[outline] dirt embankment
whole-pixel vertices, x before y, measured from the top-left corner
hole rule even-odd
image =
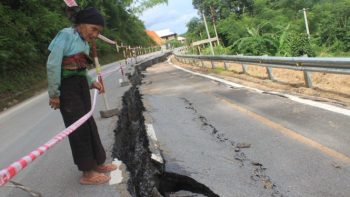
[[[283,69],[274,68],[272,71],[274,80],[269,80],[266,68],[252,65],[248,65],[247,70],[247,74],[243,74],[242,65],[234,63],[226,63],[227,70],[224,69],[224,62],[215,62],[215,69],[211,69],[211,63],[203,61],[203,66],[200,62],[189,64],[185,64],[178,61],[174,58],[172,58],[172,62],[185,68],[202,73],[217,75],[224,79],[248,86],[257,88],[266,91],[274,91],[296,95],[300,97],[324,102],[328,102],[345,107],[350,107],[350,75],[346,75],[323,73],[312,73],[312,78],[313,88],[307,88],[305,85],[303,72]]]

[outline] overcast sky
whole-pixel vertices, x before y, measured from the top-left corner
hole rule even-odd
[[[193,17],[197,16],[197,10],[193,9],[192,0],[168,0],[168,5],[164,4],[160,5],[145,11],[139,18],[145,23],[146,29],[156,31],[169,28],[173,32],[180,34],[185,33],[187,30],[186,25]]]

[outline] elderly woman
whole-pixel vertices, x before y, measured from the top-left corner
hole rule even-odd
[[[87,72],[87,66],[92,63],[88,57],[89,51],[89,42],[97,38],[104,26],[104,20],[101,14],[94,8],[89,8],[81,10],[77,13],[74,26],[61,30],[54,39],[49,46],[50,54],[47,61],[48,91],[50,99],[48,104],[54,109],[60,109],[66,128],[90,111],[91,107],[91,101],[89,89],[92,88],[98,89],[100,93],[104,91],[102,84],[97,81],[93,81]],[[72,152],[74,162],[83,174],[80,180],[81,184],[100,184],[110,181],[110,176],[105,174],[117,168],[114,164],[104,164],[106,157],[106,153],[101,142],[94,119],[92,117],[69,136],[69,140]]]

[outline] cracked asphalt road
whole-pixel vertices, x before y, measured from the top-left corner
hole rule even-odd
[[[349,117],[295,102],[279,96],[259,93],[244,89],[231,88],[225,85],[179,70],[167,63],[163,63],[152,66],[146,70],[141,91],[146,109],[147,122],[153,124],[166,164],[166,170],[188,176],[204,184],[221,196],[231,197],[236,196],[350,196],[350,135],[349,131],[350,125]]]
[[[214,192],[222,196],[349,196],[350,154],[349,117],[295,102],[279,96],[259,93],[250,90],[234,88],[177,69],[167,63],[161,63],[147,69],[141,88],[145,108],[146,123],[153,125],[165,162],[166,171],[190,177],[207,186]],[[63,127],[59,114],[49,109],[46,94],[30,101],[16,111],[6,115],[0,115],[0,131],[2,135],[0,146],[1,155],[0,159],[1,167],[17,159],[26,152],[45,142]],[[68,145],[66,140],[36,161],[14,179],[48,196],[122,196],[115,187],[104,185],[97,187],[82,187],[77,182],[78,172],[72,163]],[[117,117],[97,121],[107,150],[112,148],[114,129]],[[21,190],[2,188],[0,196],[29,196]],[[118,100],[114,105],[119,105],[119,98],[128,87],[114,89],[111,93],[113,101]],[[201,196],[183,191],[170,196]],[[116,78],[111,78],[104,82],[115,88]],[[99,110],[104,108],[101,98],[97,105],[96,117]]]

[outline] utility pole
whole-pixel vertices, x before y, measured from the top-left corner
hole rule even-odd
[[[212,55],[216,55],[214,53],[213,47],[210,36],[206,20],[205,16],[203,11],[202,10],[202,14],[206,30],[210,45],[210,47]]]
[[[214,14],[214,10],[212,6],[210,6],[211,13],[214,29],[217,40],[218,46],[220,46],[220,44],[217,31],[216,26],[216,24],[214,23],[216,23]]]
[[[304,19],[307,33],[309,41],[310,39],[310,35],[308,22],[307,17],[306,10],[308,9],[304,8],[303,9]]]

